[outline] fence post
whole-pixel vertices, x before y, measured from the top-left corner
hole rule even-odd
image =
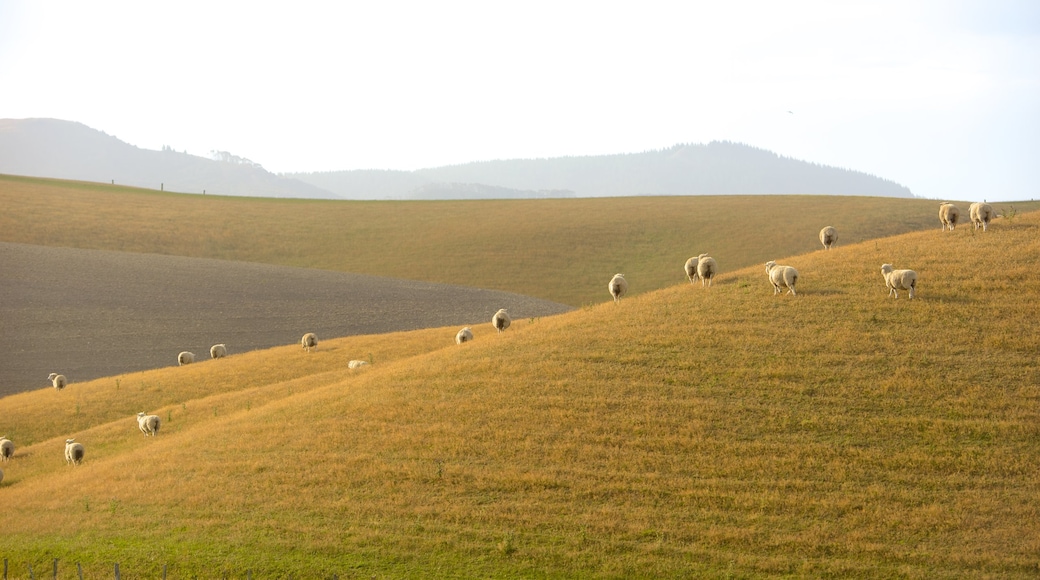
[[[3,575],[3,580],[8,580],[8,562],[7,558],[4,558]]]
[[[30,580],[34,580],[34,576],[31,564],[28,564],[28,565]]]
[[[167,579],[167,566],[165,563],[163,566],[163,570],[162,579],[165,580]]]
[[[78,575],[79,580],[83,580],[83,575],[82,568],[80,563],[77,563],[77,567]]]
[[[53,580],[57,580],[58,574],[58,558],[53,559]]]
[[[119,565],[118,563],[115,563],[115,569],[114,567],[115,576],[115,580],[120,580],[120,576]]]

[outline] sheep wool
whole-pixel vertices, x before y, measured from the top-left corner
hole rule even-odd
[[[367,361],[361,360],[352,360],[348,362],[348,369],[356,369],[369,364]]]
[[[710,257],[706,254],[701,254],[698,259],[697,273],[702,282],[702,287],[705,287],[705,281],[707,281],[707,287],[711,287],[712,280],[717,275],[717,264],[714,258]]]
[[[795,286],[797,282],[799,275],[796,269],[792,267],[783,265],[779,265],[774,261],[770,261],[765,264],[765,268],[770,281],[774,288],[774,295],[779,294],[784,287],[788,288],[788,293],[796,296]]]
[[[50,373],[47,380],[50,380],[54,388],[59,391],[63,390],[67,385],[67,380],[65,376],[61,374],[55,373]]]
[[[889,295],[898,298],[898,289],[904,289],[909,291],[909,299],[913,299],[915,295],[917,276],[915,271],[907,269],[903,269],[895,270],[891,264],[882,264],[881,270],[886,286],[889,290]]]
[[[195,356],[192,352],[185,351],[178,354],[178,364],[181,366],[191,364],[195,362]]]
[[[222,358],[227,355],[227,350],[225,344],[216,344],[211,347],[210,352],[212,359]]]
[[[945,202],[940,204],[939,213],[939,218],[941,223],[942,231],[945,231],[948,227],[950,231],[954,230],[959,218],[959,209],[952,203]]]
[[[313,333],[306,333],[301,339],[301,343],[304,350],[310,352],[312,348],[316,348],[318,343],[317,336]]]
[[[0,436],[0,461],[7,462],[13,457],[15,448],[13,442],[9,440],[6,436]]]
[[[502,332],[510,326],[511,320],[506,310],[507,309],[499,309],[493,316],[491,322],[498,332]]]
[[[826,250],[828,250],[833,246],[837,239],[837,232],[835,228],[831,226],[826,226],[820,231],[819,236],[820,241]]]
[[[462,344],[469,341],[473,341],[473,335],[472,331],[470,327],[466,327],[460,330],[459,330],[455,337],[456,344]]]
[[[699,256],[695,256],[688,259],[685,264],[684,270],[691,284],[694,284],[698,277],[697,268],[698,270]]]
[[[614,300],[615,304],[619,304],[622,297],[627,293],[628,285],[627,281],[625,279],[623,274],[618,273],[611,279],[608,285],[608,289]]]
[[[67,464],[79,465],[83,460],[85,453],[84,447],[81,443],[77,443],[74,439],[71,438],[66,440],[65,453],[65,457]]]
[[[143,412],[138,412],[137,417],[140,431],[146,436],[155,436],[159,430],[161,425],[161,420],[159,416],[153,415],[147,415]]]
[[[995,212],[990,204],[983,202],[974,202],[969,207],[969,216],[973,226],[973,231],[977,231],[980,227],[987,232],[988,224],[995,216]]]

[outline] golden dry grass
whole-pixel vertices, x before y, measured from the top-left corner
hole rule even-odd
[[[559,317],[520,321],[503,334],[480,324],[474,343],[451,345],[455,328],[340,340],[310,357],[296,346],[128,376],[83,384],[81,392],[43,390],[0,400],[0,418],[26,438],[0,489],[6,557],[41,568],[54,557],[101,566],[114,561],[149,578],[167,562],[177,577],[239,575],[246,569],[272,577],[589,577],[775,576],[890,577],[1035,577],[1040,571],[1040,333],[1040,212],[1001,222],[987,233],[923,231],[781,259],[800,270],[799,296],[773,296],[762,265],[721,274],[710,291],[684,282],[614,304],[605,301]],[[889,299],[879,272],[884,261],[919,272],[918,300]],[[170,419],[154,440],[141,436],[132,415],[142,409]],[[84,466],[65,467],[60,442],[73,435],[88,446]],[[368,350],[379,363],[355,372],[342,370],[347,361]]]

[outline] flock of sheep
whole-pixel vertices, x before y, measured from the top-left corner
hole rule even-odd
[[[910,299],[914,299],[917,280],[917,272],[907,269],[896,269],[890,264],[883,264],[880,269],[890,296],[898,298],[898,290],[906,290]],[[718,271],[717,261],[704,253],[687,260],[683,269],[692,285],[699,279],[704,287],[709,288]],[[773,260],[765,264],[766,273],[776,295],[786,289],[788,294],[795,295],[799,273],[794,267],[778,264]],[[975,230],[988,231],[988,224],[997,216],[990,203],[976,202],[969,206],[969,217]],[[945,202],[940,204],[939,215],[942,231],[953,231],[959,220],[960,211],[954,204]],[[161,423],[160,417],[139,412],[137,416],[139,428],[146,436],[154,436],[158,433]],[[628,284],[623,274],[619,273],[612,277],[608,284],[608,291],[617,305],[627,292]],[[85,450],[83,445],[70,438],[66,440],[65,455],[67,463],[77,465],[83,461]],[[837,229],[828,225],[819,232],[819,240],[826,250],[831,249],[838,239]],[[500,333],[510,327],[511,319],[506,309],[500,309],[493,316],[491,322],[495,329]],[[4,436],[0,440],[0,461],[8,462],[14,453],[14,443]],[[464,327],[456,333],[455,342],[460,345],[473,340],[474,336],[471,327]],[[317,347],[318,341],[315,333],[305,333],[301,340],[302,348],[308,352]],[[52,372],[47,378],[58,392],[67,386],[66,376]],[[216,344],[211,347],[210,354],[213,359],[227,356],[226,344]],[[186,351],[178,354],[178,365],[192,364],[195,360],[195,354]],[[356,369],[369,363],[363,360],[350,360],[347,368]],[[4,472],[0,469],[0,482]]]

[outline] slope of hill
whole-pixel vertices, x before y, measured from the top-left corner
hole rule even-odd
[[[192,193],[283,197],[334,198],[334,194],[304,182],[275,175],[254,164],[222,162],[170,150],[156,151],[137,148],[107,134],[78,123],[53,119],[0,119],[0,173],[100,182]]]
[[[83,562],[87,570],[110,569],[113,561],[143,577],[156,577],[165,563],[175,576],[242,576],[247,569],[262,577],[634,577],[727,576],[892,577],[1036,577],[1040,507],[1040,299],[1040,212],[1004,220],[985,234],[933,229],[782,259],[802,272],[798,296],[773,296],[761,266],[722,273],[711,290],[682,283],[622,301],[519,324],[501,335],[482,327],[470,345],[443,347],[437,331],[339,339],[311,355],[290,347],[84,383],[60,393],[45,389],[0,399],[1,428],[20,446],[0,488],[4,554],[20,567]],[[883,261],[918,270],[918,300],[888,298],[878,269]],[[60,457],[66,436],[86,444],[88,458],[82,467],[66,467]],[[158,413],[165,423],[157,438],[143,438],[132,415],[141,410]],[[370,351],[380,363],[354,373],[342,368],[355,353]]]
[[[768,151],[736,143],[713,142],[706,145],[684,144],[663,150],[634,154],[538,159],[489,161],[411,171],[341,171],[285,174],[336,193],[347,199],[451,199],[465,197],[480,185],[506,189],[502,191],[489,188],[483,192],[484,197],[507,198],[522,195],[529,197],[564,196],[713,195],[807,194],[912,197],[910,190],[894,182],[860,172],[824,166],[782,157]]]

